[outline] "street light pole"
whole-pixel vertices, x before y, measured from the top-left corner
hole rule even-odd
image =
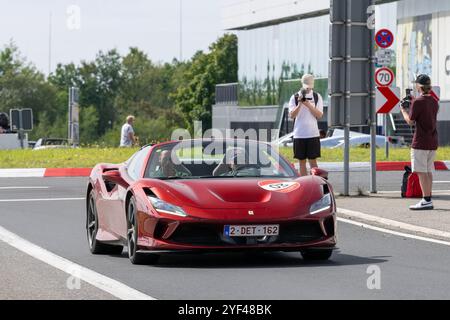
[[[50,10],[49,17],[49,42],[48,44],[49,46],[48,51],[49,49],[48,58],[48,74],[49,76],[51,72],[52,60],[52,13]]]
[[[370,75],[369,84],[369,100],[371,113],[370,118],[371,148],[371,159],[370,172],[371,170],[370,179],[370,192],[374,194],[377,193],[377,170],[376,165],[377,159],[376,146],[377,124],[376,104],[375,81],[375,52],[373,43],[371,43],[369,55],[370,55],[369,64]],[[370,30],[371,36],[371,41],[375,38],[375,28]],[[373,9],[375,6],[375,0],[371,0],[370,4]]]
[[[182,0],[179,0],[180,14],[179,18],[180,36],[180,63],[183,59],[183,11]]]
[[[344,113],[345,117],[344,124],[344,139],[345,143],[344,150],[344,196],[350,196],[350,131],[351,121],[350,108],[352,94],[351,93],[351,67],[352,55],[351,57],[352,40],[351,35],[352,37],[352,23],[351,19],[352,15],[352,0],[346,0],[346,19],[345,23],[346,31],[345,29],[346,34],[345,39],[346,39],[345,62],[345,92],[344,97],[345,101],[344,103],[345,109]]]

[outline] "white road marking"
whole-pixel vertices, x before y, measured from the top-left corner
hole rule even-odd
[[[429,236],[432,236],[441,238],[450,239],[450,232],[423,227],[410,224],[398,221],[380,217],[356,211],[339,208],[337,212],[347,216],[367,222],[371,222],[380,224],[402,230],[407,232],[411,232],[425,234]]]
[[[402,192],[400,191],[378,191],[378,194],[399,194]],[[433,194],[446,194],[450,193],[450,190],[433,190]]]
[[[7,230],[0,226],[0,240],[21,251],[37,259],[74,277],[78,277],[83,281],[92,285],[122,300],[157,300],[120,282],[77,264],[55,254],[32,243]]]
[[[348,224],[354,225],[360,227],[376,231],[401,237],[409,238],[411,239],[424,241],[442,245],[450,246],[450,242],[443,241],[414,235],[395,231],[378,227],[377,227],[367,224],[343,218],[338,218],[338,221]]]
[[[45,186],[37,187],[23,187],[16,186],[12,187],[0,187],[0,190],[20,190],[25,189],[23,190],[30,189],[48,189],[50,188]]]
[[[39,199],[0,199],[0,202],[35,202],[54,201],[76,201],[85,200],[85,198],[43,198]]]
[[[435,181],[432,183],[437,184],[450,184],[450,181]]]

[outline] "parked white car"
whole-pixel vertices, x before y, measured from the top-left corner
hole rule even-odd
[[[327,138],[321,139],[321,147],[331,149],[340,148],[344,148],[345,144],[344,139],[344,130],[340,129],[335,129],[332,136]],[[371,135],[350,131],[350,147],[369,147],[371,140]],[[280,147],[293,147],[293,132],[273,142],[276,145]],[[399,137],[394,138],[388,138],[389,144],[396,146],[400,146],[404,145],[404,140]],[[386,137],[377,135],[376,138],[376,144],[379,149],[385,147],[386,141]]]
[[[45,138],[40,138],[35,144],[33,150],[57,149],[64,149],[71,148],[67,139],[63,139]]]

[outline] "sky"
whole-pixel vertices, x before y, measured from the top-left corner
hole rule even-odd
[[[174,58],[180,59],[180,0],[16,0],[0,0],[0,47],[4,47],[12,39],[19,48],[22,54],[42,72],[48,73],[50,60],[53,71],[58,63],[78,63],[82,60],[92,60],[100,49],[104,51],[115,48],[124,55],[132,45],[146,52],[153,61],[162,62],[170,62]],[[188,59],[198,50],[207,50],[208,46],[223,34],[220,18],[220,0],[182,0],[183,21],[182,26],[183,34],[182,59]],[[51,60],[49,56],[50,20],[51,22]]]

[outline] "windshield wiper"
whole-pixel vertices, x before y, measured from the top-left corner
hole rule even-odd
[[[202,179],[211,179],[218,178],[216,179],[229,178],[293,178],[280,175],[269,175],[271,176],[263,175],[239,175],[233,176],[235,175],[232,175],[228,176],[202,176],[197,178]]]
[[[229,178],[236,178],[233,176],[200,176],[196,178],[201,179],[211,179],[218,178],[216,179]]]
[[[268,175],[270,176],[264,175],[240,175],[214,176],[210,175],[212,176],[198,176],[176,177],[164,177],[154,178],[152,179],[165,180],[182,180],[187,179],[185,180],[206,179],[225,179],[244,178],[264,178],[268,179],[272,178],[294,178],[281,175]]]

